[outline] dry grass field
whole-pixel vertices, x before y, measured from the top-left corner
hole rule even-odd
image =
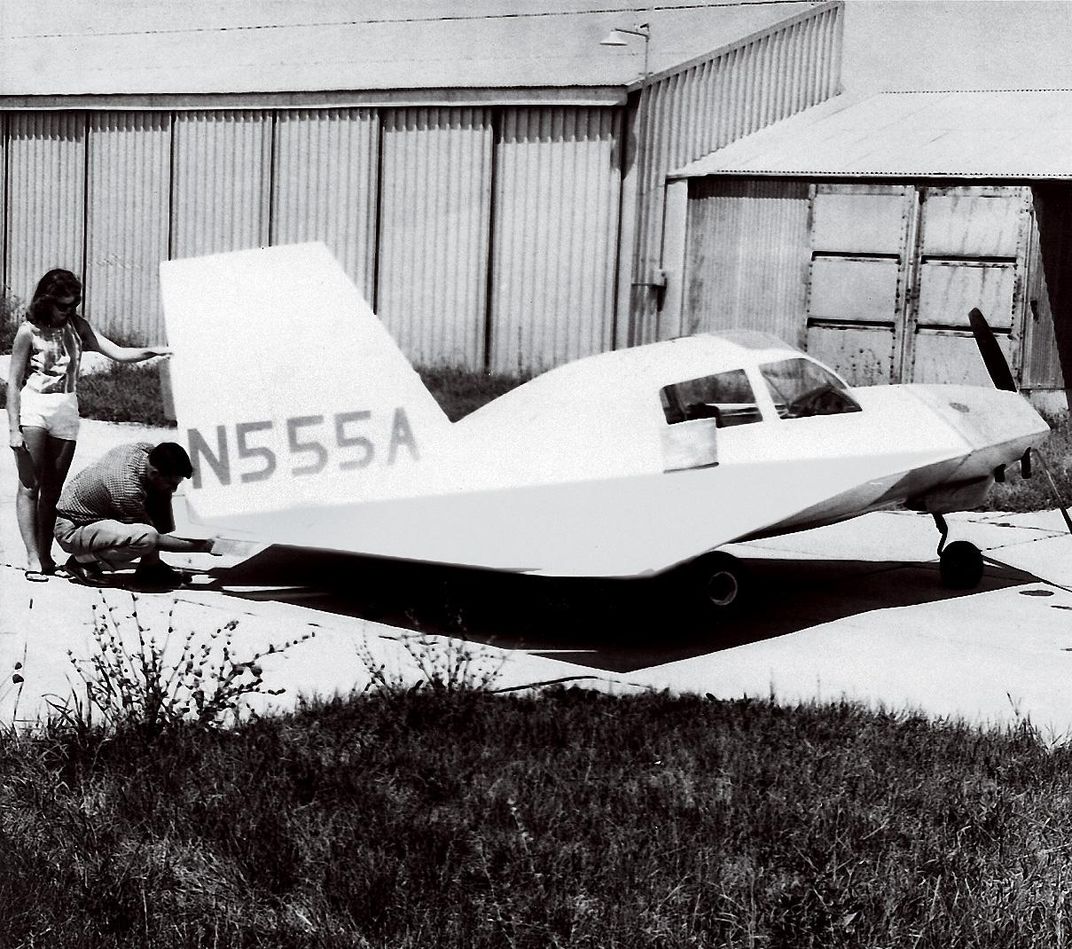
[[[661,695],[614,697],[572,689],[511,698],[463,688],[382,689],[229,730],[100,728],[55,721],[34,736],[7,734],[0,743],[0,906],[0,945],[12,946],[550,947],[1053,947],[1069,938],[1072,833],[1072,752],[1046,747],[1029,726],[994,733],[843,704],[782,707],[766,700],[722,701]]]

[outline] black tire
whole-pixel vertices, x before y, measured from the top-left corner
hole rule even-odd
[[[983,574],[984,565],[982,555],[978,547],[968,541],[957,541],[945,547],[940,556],[940,575],[944,586],[951,589],[973,589],[979,585]]]
[[[744,566],[737,558],[722,552],[714,552],[696,559],[684,567],[681,574],[682,594],[686,602],[690,604],[699,618],[718,621],[728,619],[737,615],[747,601],[750,587],[748,574]]]

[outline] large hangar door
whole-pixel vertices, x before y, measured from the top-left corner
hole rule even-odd
[[[916,193],[911,186],[819,183],[813,186],[810,266],[806,326],[808,352],[838,370],[855,386],[895,382],[900,372],[906,292],[915,219]]]
[[[910,314],[908,363],[912,368],[910,381],[989,385],[989,379],[978,354],[968,323],[968,312],[978,306],[992,327],[1015,375],[1019,371],[1023,318],[1024,272],[1030,229],[1030,188],[969,186],[922,189],[917,291]]]
[[[799,345],[858,385],[906,382],[990,384],[969,328],[968,313],[977,306],[988,319],[1015,373],[1020,376],[1028,299],[1041,300],[1042,287],[1028,288],[1031,249],[1033,213],[1030,187],[975,184],[946,187],[870,182],[806,182],[800,179],[746,180],[713,176],[689,181],[680,332],[685,334],[741,326],[768,331]],[[1029,352],[1051,345],[1050,317],[1040,302],[1030,327]],[[1035,381],[1030,368],[1023,378]]]

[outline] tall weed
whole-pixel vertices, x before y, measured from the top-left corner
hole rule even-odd
[[[419,631],[401,633],[400,641],[407,659],[402,666],[389,667],[387,663],[377,660],[370,647],[367,638],[357,646],[357,655],[369,678],[367,690],[395,694],[423,689],[436,693],[456,694],[492,691],[501,674],[506,659],[504,654],[460,638],[438,637]]]
[[[160,638],[140,619],[137,595],[131,595],[132,608],[130,624],[123,623],[115,604],[101,597],[101,605],[94,604],[92,638],[96,648],[88,658],[79,659],[69,650],[67,655],[82,686],[67,700],[54,706],[54,712],[69,719],[82,732],[96,723],[110,733],[130,728],[152,736],[186,724],[205,729],[239,724],[248,698],[257,695],[280,695],[284,689],[265,687],[261,662],[265,656],[286,650],[315,636],[314,631],[240,659],[235,653],[232,634],[239,621],[232,620],[207,633],[192,628],[183,636],[177,657],[169,648],[176,633],[174,622],[175,600],[167,615],[167,627]],[[133,635],[123,633],[126,625],[133,626]]]

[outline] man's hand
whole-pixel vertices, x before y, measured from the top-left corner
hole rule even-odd
[[[10,432],[9,443],[10,447],[17,452],[25,448],[25,442],[21,430],[15,430]]]
[[[216,536],[211,538],[206,539],[202,542],[204,546],[202,551],[215,556],[222,556],[222,550],[220,549],[223,545],[223,538]]]

